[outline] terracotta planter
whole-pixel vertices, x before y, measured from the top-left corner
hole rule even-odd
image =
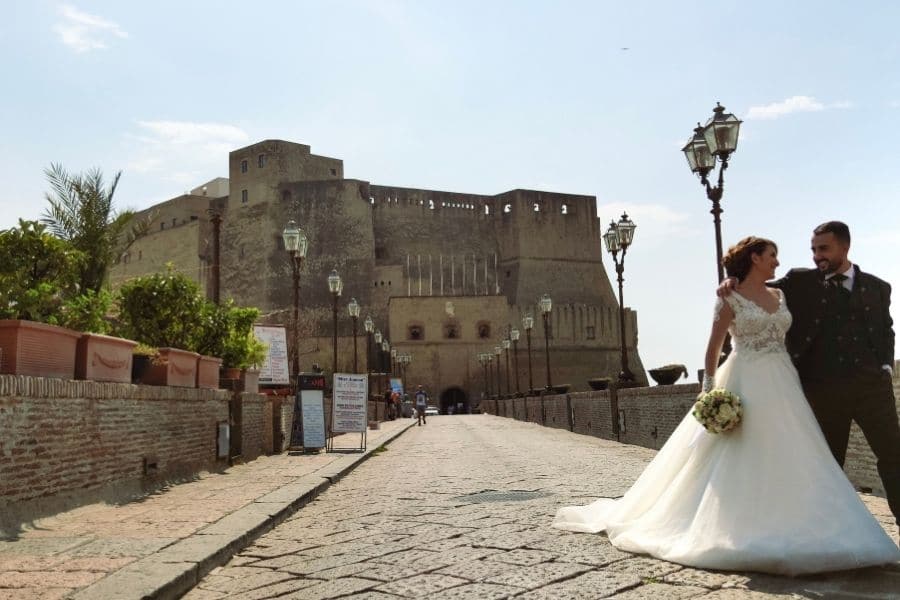
[[[222,363],[222,359],[215,357],[198,355],[196,373],[196,388],[219,389],[219,371]]]
[[[153,360],[143,375],[141,382],[148,385],[163,385],[168,386],[194,388],[196,385],[198,354],[193,352],[172,348],[158,348],[159,356]]]
[[[81,333],[64,328],[46,324],[23,320],[0,320],[0,373],[9,374],[73,379],[75,374],[75,361],[76,349]]]
[[[81,335],[77,345],[75,372],[75,378],[99,381],[131,383],[133,357],[132,350],[138,343],[127,339],[89,333]]]

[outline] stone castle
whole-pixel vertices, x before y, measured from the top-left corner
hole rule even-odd
[[[424,384],[435,403],[478,405],[485,387],[484,372],[476,356],[494,349],[513,327],[521,331],[517,357],[510,357],[509,391],[518,390],[528,390],[527,344],[522,318],[532,314],[532,378],[535,389],[546,384],[543,322],[536,302],[546,292],[554,299],[548,327],[552,384],[571,384],[573,390],[586,390],[589,377],[615,376],[620,368],[618,305],[602,261],[602,222],[597,218],[596,197],[518,189],[491,196],[378,185],[344,177],[343,161],[312,154],[308,145],[269,139],[229,153],[229,175],[143,211],[152,221],[149,233],[136,242],[111,272],[114,285],[128,278],[162,270],[168,262],[212,291],[214,255],[212,213],[220,213],[220,295],[239,304],[260,307],[266,323],[291,323],[293,287],[291,263],[280,236],[289,219],[298,222],[310,240],[300,279],[299,351],[302,371],[316,364],[332,372],[332,299],[325,278],[335,268],[344,280],[338,323],[338,371],[353,370],[353,328],[346,306],[352,296],[360,303],[358,370],[378,368],[367,357],[367,342],[362,323],[368,314],[397,350],[414,357],[406,372],[406,387]],[[637,314],[626,309],[626,334],[630,367],[642,383],[647,381],[637,350]],[[501,391],[506,393],[505,356],[501,368]],[[491,377],[496,392],[496,366]]]

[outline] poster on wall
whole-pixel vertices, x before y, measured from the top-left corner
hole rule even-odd
[[[390,385],[392,392],[396,392],[402,397],[404,393],[404,388],[402,379],[398,378],[390,378]]]
[[[259,383],[270,385],[289,385],[290,381],[286,336],[286,330],[284,326],[264,326],[254,325],[254,333],[258,339],[268,346],[266,358],[260,368]]]
[[[367,406],[368,388],[367,375],[361,374],[335,373],[333,383],[332,432],[337,433],[359,432],[365,434],[367,427]]]

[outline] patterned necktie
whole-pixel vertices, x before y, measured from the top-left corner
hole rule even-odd
[[[840,291],[849,293],[849,292],[844,285],[844,281],[847,281],[847,276],[842,274],[836,274],[828,279],[828,284],[836,289]]]

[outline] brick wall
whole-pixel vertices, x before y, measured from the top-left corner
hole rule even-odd
[[[679,385],[633,388],[618,390],[617,395],[620,427],[619,438],[621,442],[655,449],[659,449],[690,410],[700,390],[699,384],[685,384]]]
[[[573,432],[608,439],[616,439],[612,427],[611,404],[611,396],[609,391],[593,391],[570,394],[570,402],[573,418]]]
[[[148,483],[188,475],[220,465],[216,459],[217,422],[227,421],[229,393],[223,391],[102,383],[19,376],[0,375],[0,516],[4,511],[3,506],[66,493],[73,495],[106,486],[128,482]],[[145,457],[156,464],[156,470],[149,477],[144,474]]]
[[[271,400],[262,394],[241,393],[242,407],[242,439],[241,456],[244,461],[249,461],[268,453],[266,449],[271,448],[272,431],[271,420]],[[267,438],[269,446],[265,446]]]

